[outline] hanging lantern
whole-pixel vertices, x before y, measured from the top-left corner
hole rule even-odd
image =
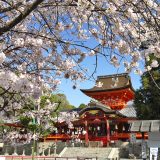
[[[87,133],[85,130],[81,133],[84,135]]]
[[[123,131],[125,131],[125,127],[123,125]]]
[[[97,126],[97,130],[100,131],[100,126]]]
[[[118,130],[118,126],[116,124],[115,126],[115,130]]]

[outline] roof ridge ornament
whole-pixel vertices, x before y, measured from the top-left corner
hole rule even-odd
[[[104,84],[100,81],[97,81],[95,85],[96,87],[101,88],[103,85]]]
[[[119,78],[117,77],[113,77],[112,80],[114,84],[112,85],[111,83],[111,88],[116,88],[117,87],[119,82]]]

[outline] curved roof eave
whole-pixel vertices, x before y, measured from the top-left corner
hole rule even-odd
[[[132,86],[133,85],[129,85],[124,87],[118,88],[108,89],[104,89],[94,90],[93,88],[89,89],[79,89],[83,92],[88,92],[86,93],[93,92],[102,92],[109,91],[107,92],[114,91],[118,90],[116,91],[125,89],[130,88],[134,93],[135,91]]]
[[[81,110],[79,113],[81,115],[85,112],[91,110],[100,110],[106,113],[107,114],[113,114],[114,113],[115,115],[116,111],[109,109],[105,107],[99,106],[95,106],[93,107],[87,107]]]

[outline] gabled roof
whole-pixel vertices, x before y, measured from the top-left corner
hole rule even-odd
[[[91,107],[89,106],[85,108],[80,111],[79,113],[81,116],[84,112],[92,110],[100,110],[104,112],[106,114],[115,114],[116,112],[116,111],[106,108],[108,107],[100,106],[93,106]]]
[[[118,111],[110,109],[110,107],[102,104],[98,102],[92,102],[94,103],[89,103],[89,106],[83,109],[79,112],[79,115],[81,115],[86,112],[88,111],[95,110],[99,110],[103,111],[106,115],[114,114],[119,116],[122,117],[127,117],[127,116],[122,114]]]
[[[84,112],[92,110],[100,110],[104,112],[104,113],[109,115],[110,114],[114,114],[122,117],[131,118],[137,118],[136,112],[135,108],[131,105],[129,105],[125,108],[119,111],[113,110],[109,108],[111,107],[102,104],[98,102],[92,102],[88,104],[89,106],[79,111],[79,115],[82,115]]]
[[[97,82],[101,82],[103,84],[102,87],[94,86],[93,88],[89,89],[81,89],[81,91],[85,93],[86,92],[94,92],[109,91],[117,90],[121,89],[130,88],[134,93],[134,90],[132,86],[130,78],[128,74],[129,73],[123,73],[121,74],[117,74],[102,76],[98,76],[97,78]]]
[[[136,118],[137,117],[135,108],[131,105],[129,105],[127,106],[121,110],[119,111],[117,112],[119,112],[125,116],[131,118]]]

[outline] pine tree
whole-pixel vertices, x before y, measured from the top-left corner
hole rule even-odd
[[[156,67],[158,68],[152,68],[152,70],[148,72],[145,72],[142,76],[142,81],[141,79],[142,85],[142,87],[136,91],[135,98],[134,102],[136,110],[137,110],[137,115],[139,119],[160,119],[160,66]]]

